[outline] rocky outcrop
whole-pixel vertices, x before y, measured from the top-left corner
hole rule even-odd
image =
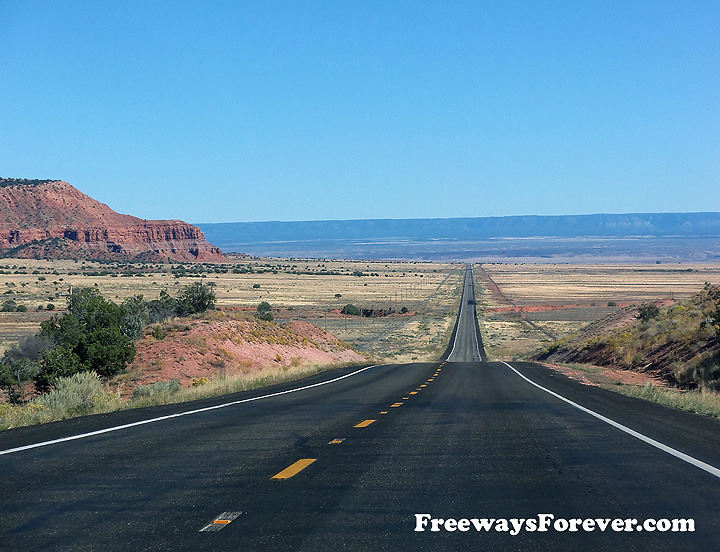
[[[201,229],[179,220],[145,220],[117,213],[104,204],[95,200],[63,181],[0,179],[0,255],[24,258],[78,258],[157,261],[216,261],[224,258],[220,249],[208,243]]]

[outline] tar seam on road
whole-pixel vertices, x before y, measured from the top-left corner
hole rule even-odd
[[[81,434],[23,446],[5,450],[0,450],[0,456],[59,443],[76,440],[129,428],[156,422],[209,411],[286,394],[316,387],[332,383],[360,373],[366,370],[387,365],[374,365],[363,368],[351,373],[326,381],[288,390],[217,405],[144,420],[103,429]]]
[[[638,439],[703,470],[719,478],[720,478],[720,469],[708,464],[657,441],[608,418],[576,403],[534,382],[521,373],[516,369],[506,362],[502,362],[522,378],[534,386],[582,411],[587,413],[604,422]]]

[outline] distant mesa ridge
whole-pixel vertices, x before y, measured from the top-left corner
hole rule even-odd
[[[200,224],[208,239],[227,251],[239,251],[260,256],[334,258],[402,259],[479,262],[508,259],[520,260],[534,258],[556,259],[655,260],[710,261],[720,258],[720,212],[707,213],[607,214],[552,216],[518,216],[471,218],[338,220],[295,222],[249,222]]]
[[[215,261],[224,259],[221,249],[209,244],[200,228],[178,220],[145,220],[117,213],[105,205],[84,194],[68,183],[60,180],[35,180],[0,178],[0,256],[7,257],[60,259],[67,258],[129,260],[142,261]]]
[[[603,214],[544,216],[537,215],[472,218],[404,219],[338,220],[294,222],[262,222],[206,223],[200,225],[212,241],[219,243],[229,240],[298,241],[302,240],[403,238],[412,240],[445,239],[467,240],[471,239],[553,237],[710,236],[720,236],[720,212],[699,213],[621,214]]]

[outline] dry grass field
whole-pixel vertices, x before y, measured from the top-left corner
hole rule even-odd
[[[272,304],[277,321],[306,320],[328,330],[367,355],[378,360],[403,362],[436,358],[445,347],[459,302],[463,265],[445,263],[245,258],[239,257],[220,264],[158,264],[0,259],[0,302],[11,301],[28,308],[27,312],[0,312],[0,351],[19,338],[36,332],[41,321],[52,316],[47,304],[63,309],[70,286],[97,286],[104,296],[117,302],[136,293],[153,300],[163,289],[175,296],[181,287],[199,280],[214,286],[220,308],[250,310],[263,300]],[[474,270],[483,338],[490,358],[518,359],[562,336],[640,302],[687,297],[699,291],[705,282],[720,283],[720,265],[625,265],[477,264]],[[396,313],[382,317],[343,316],[339,310],[348,303],[367,310],[393,309]],[[403,306],[410,312],[399,314]]]
[[[608,317],[642,302],[678,299],[688,297],[700,291],[705,282],[720,284],[720,264],[677,265],[616,265],[484,264],[475,266],[475,278],[479,292],[478,305],[481,312],[481,329],[489,357],[508,359],[519,358],[594,321]]]
[[[96,286],[106,298],[119,302],[138,293],[151,301],[163,290],[174,296],[186,285],[200,280],[214,288],[219,308],[228,311],[253,311],[262,300],[271,303],[276,321],[282,324],[295,320],[310,322],[340,338],[343,351],[347,343],[373,362],[405,362],[437,360],[447,345],[460,301],[464,264],[244,258],[238,257],[219,264],[153,264],[78,261],[0,260],[0,303],[5,309],[0,314],[0,353],[20,338],[38,332],[40,323],[64,309],[70,288]],[[556,340],[594,323],[599,328],[632,316],[638,304],[648,301],[669,301],[697,294],[705,282],[720,284],[720,265],[605,265],[487,264],[474,266],[477,302],[484,345],[490,359],[523,359]],[[717,396],[697,392],[681,394],[659,387],[639,374],[608,368],[576,365],[556,367],[573,378],[683,408],[718,415]],[[274,377],[302,376],[291,367],[267,367]],[[348,303],[365,310],[365,316],[345,316],[340,311]],[[5,427],[44,420],[31,417],[16,420],[5,415]],[[249,382],[232,379],[231,385],[259,385],[267,379],[264,375]],[[225,391],[226,380],[220,377],[206,391]],[[36,411],[4,405],[8,413],[32,414]],[[158,404],[179,399],[172,395],[155,397]],[[66,416],[52,412],[51,420]],[[300,369],[321,370],[320,365]],[[108,409],[123,407],[115,402]]]
[[[388,262],[284,259],[256,259],[239,257],[224,263],[174,263],[170,264],[10,259],[0,259],[0,302],[9,301],[27,308],[27,312],[0,312],[0,350],[6,349],[20,337],[37,333],[41,321],[53,316],[47,305],[53,304],[57,310],[64,308],[70,287],[96,286],[105,297],[116,302],[137,294],[153,300],[163,290],[174,296],[183,286],[199,280],[214,287],[218,306],[225,309],[253,309],[262,301],[270,302],[278,322],[301,318],[327,329],[371,357],[383,360],[405,360],[435,358],[443,348],[452,326],[459,302],[463,265],[416,262]],[[363,318],[339,314],[340,309],[348,303],[374,311],[392,309],[395,313],[388,316]],[[409,314],[398,313],[404,306]]]

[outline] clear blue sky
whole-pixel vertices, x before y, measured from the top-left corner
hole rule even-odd
[[[706,1],[406,1],[129,1],[0,0],[0,177],[61,178],[118,211],[146,218],[178,218],[192,222],[480,216],[688,211],[720,211],[720,1]]]

